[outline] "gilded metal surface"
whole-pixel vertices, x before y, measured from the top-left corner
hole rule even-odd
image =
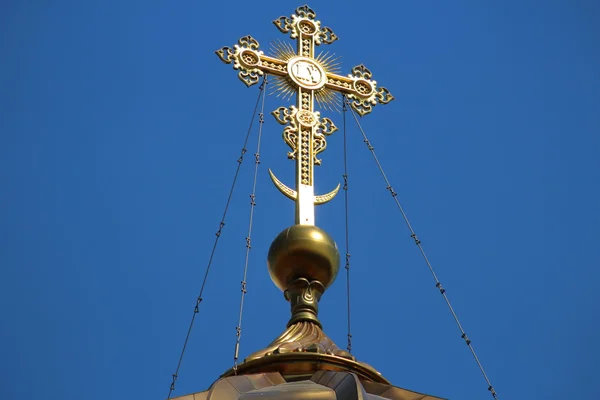
[[[280,181],[279,180],[273,173],[270,169],[268,169],[270,176],[271,179],[275,185],[281,192],[283,194],[287,197],[293,200],[297,200],[298,195],[297,191],[292,189],[288,187]]]
[[[371,73],[364,65],[355,66],[347,77],[337,74],[337,60],[327,53],[315,55],[315,47],[324,44],[330,44],[339,39],[330,28],[322,26],[320,21],[316,20],[316,12],[306,5],[298,8],[290,17],[282,16],[272,22],[283,33],[289,34],[292,39],[296,39],[296,50],[285,44],[276,45],[277,57],[266,56],[259,48],[259,43],[249,35],[241,38],[236,45],[219,49],[215,52],[224,63],[233,64],[233,68],[238,71],[238,78],[248,86],[254,85],[265,72],[274,75],[278,78],[277,88],[284,96],[296,94],[296,106],[278,108],[273,113],[278,122],[286,126],[283,132],[284,141],[292,148],[287,157],[296,161],[296,189],[291,189],[285,185],[270,172],[271,177],[275,185],[285,196],[294,200],[296,204],[296,224],[314,225],[314,206],[331,200],[337,193],[339,187],[324,195],[314,196],[314,165],[321,165],[321,160],[315,157],[327,147],[325,137],[338,130],[329,118],[321,118],[320,113],[314,109],[315,100],[325,106],[335,103],[334,92],[345,94],[351,107],[362,116],[369,113],[376,104],[386,104],[394,98],[386,88],[378,86]]]
[[[284,293],[285,298],[291,303],[291,318],[287,325],[289,327],[298,323],[308,321],[320,327],[322,326],[318,318],[318,303],[325,289],[322,283],[317,280],[310,281],[304,278],[297,278],[290,283]]]
[[[275,399],[302,400],[424,400],[445,400],[440,398],[423,394],[392,386],[388,384],[369,382],[356,373],[336,371],[327,371],[321,370],[299,379],[292,377],[285,376],[278,372],[257,373],[244,375],[222,377],[218,380],[206,391],[175,398],[173,400],[247,400],[254,399],[271,400]]]
[[[320,326],[310,321],[302,321],[291,325],[277,338],[269,345],[265,348],[253,353],[246,358],[245,362],[250,361],[274,354],[284,354],[298,352],[306,353],[325,354],[331,355],[354,361],[357,361],[351,354],[344,350],[339,348],[324,332]]]
[[[315,196],[314,201],[314,205],[319,205],[324,204],[332,200],[337,194],[340,188],[340,184],[338,182],[338,184],[334,190],[324,195],[319,195]]]
[[[237,374],[251,374],[259,372],[278,372],[287,377],[294,377],[295,379],[308,378],[313,375],[316,371],[322,370],[331,371],[347,371],[357,374],[361,379],[386,384],[391,384],[381,374],[372,367],[365,363],[359,362],[351,359],[323,353],[297,351],[280,354],[272,354],[251,360],[238,365]],[[223,373],[222,377],[234,375],[235,371],[231,369]]]
[[[280,191],[283,194],[287,197],[293,200],[297,200],[297,191],[292,189],[288,187],[279,180],[273,173],[270,169],[268,169],[271,179],[274,184]],[[320,195],[314,196],[314,204],[319,205],[324,204],[332,200],[337,194],[340,188],[340,184],[338,184],[335,189],[328,193],[324,195]]]
[[[302,277],[310,282],[319,281],[323,286],[323,290],[330,286],[336,278],[339,268],[339,252],[335,241],[323,230],[315,226],[301,225],[293,225],[280,233],[272,243],[268,253],[268,268],[272,281],[283,291],[287,290],[292,281]]]
[[[372,79],[372,73],[363,65],[355,66],[348,76],[339,75],[337,59],[328,53],[315,54],[315,46],[330,44],[338,39],[331,29],[321,25],[312,9],[302,5],[289,17],[282,16],[273,22],[278,29],[296,40],[296,49],[283,41],[274,46],[275,57],[265,55],[259,48],[259,43],[250,36],[243,37],[232,48],[224,47],[215,52],[224,63],[232,64],[244,84],[252,87],[264,73],[275,75],[277,92],[285,98],[296,95],[296,105],[277,108],[272,114],[279,123],[285,126],[282,137],[289,147],[288,158],[296,162],[296,189],[288,188],[269,170],[272,181],[281,192],[296,203],[296,224],[280,233],[270,247],[268,257],[269,274],[291,305],[291,316],[286,330],[267,347],[248,356],[243,363],[229,370],[206,392],[198,393],[185,400],[270,399],[392,400],[437,400],[441,399],[393,387],[379,372],[369,365],[358,361],[347,351],[339,348],[323,331],[318,316],[318,303],[326,288],[333,283],[339,269],[339,252],[334,241],[326,232],[314,226],[314,206],[332,200],[338,192],[340,185],[327,194],[316,196],[314,192],[314,166],[322,164],[317,155],[326,149],[326,138],[337,130],[335,123],[315,110],[315,101],[321,106],[334,108],[339,93],[343,93],[354,110],[361,116],[370,113],[376,104],[385,104],[394,99],[389,91]]]

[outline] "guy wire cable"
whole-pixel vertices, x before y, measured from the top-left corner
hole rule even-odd
[[[370,151],[385,182],[386,188],[390,193],[394,200],[406,224],[415,243],[418,247],[436,283],[436,287],[438,288],[446,303],[461,333],[461,337],[469,348],[488,385],[488,389],[492,395],[494,399],[499,400],[498,396],[479,359],[476,354],[471,342],[460,323],[457,315],[452,306],[448,297],[431,264],[426,255],[421,243],[411,225],[406,214],[399,201],[396,193],[390,183],[375,153],[374,148],[371,144],[358,119],[354,110],[351,110],[355,121],[362,135],[364,142]],[[347,98],[345,102],[349,105]]]
[[[259,116],[259,127],[256,152],[255,153],[255,166],[254,170],[252,192],[250,195],[250,209],[248,233],[245,239],[246,243],[245,262],[244,266],[243,279],[241,282],[241,292],[239,316],[238,324],[236,328],[236,340],[234,354],[234,361],[233,370],[235,375],[237,375],[238,361],[242,329],[242,320],[245,296],[247,292],[247,276],[249,261],[249,256],[251,248],[251,239],[253,224],[253,219],[256,202],[256,190],[258,171],[260,160],[260,151],[262,131],[264,122],[264,114],[265,96],[263,96],[261,110]],[[265,74],[261,87],[268,85],[267,75]]]
[[[349,225],[348,188],[347,154],[347,139],[346,116],[347,112],[346,99],[345,95],[343,95],[343,144],[343,152],[344,156],[343,160],[344,166],[344,175],[343,173],[344,184],[343,188],[344,192],[345,214],[345,258],[346,280],[347,308],[347,349],[350,354],[352,350],[351,319],[350,277],[350,257],[351,255],[349,251]]]
[[[206,285],[210,269],[222,231],[225,225],[225,220],[235,188],[240,169],[244,159],[244,156],[247,151],[246,147],[251,133],[259,103],[264,94],[264,78],[263,83],[259,88],[259,92],[248,129],[239,158],[237,160],[238,164],[234,175],[229,193],[219,227],[215,234],[216,236],[205,272],[202,284],[198,295],[195,304],[190,322],[176,369],[174,374],[172,374],[172,380],[168,394],[167,400],[171,399],[171,395],[175,389],[175,385],[192,330],[196,316],[199,312],[199,306],[203,299],[202,295]]]

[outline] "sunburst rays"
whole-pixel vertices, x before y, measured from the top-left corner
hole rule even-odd
[[[285,100],[290,99],[297,90],[290,80],[285,77],[275,76],[275,82],[271,94],[276,94],[277,97],[281,97]],[[287,61],[296,56],[295,50],[293,48],[289,43],[279,40],[275,42],[271,42],[271,49],[275,57],[285,61]]]
[[[315,98],[320,108],[325,108],[338,113],[341,109],[341,96],[336,92],[325,87],[315,92]],[[317,55],[316,60],[324,69],[326,72],[339,74],[340,68],[340,57],[330,52],[322,52]]]
[[[322,52],[316,57],[316,61],[324,68],[326,72],[335,73],[339,73],[341,64],[339,61],[341,57],[329,52]]]
[[[336,112],[341,111],[342,100],[340,94],[325,87],[323,87],[315,92],[315,100],[320,108]],[[289,78],[281,76],[274,76],[275,80],[271,93],[285,100],[290,99],[297,91],[295,84]],[[339,74],[340,68],[340,57],[330,52],[320,52],[315,59],[323,68],[326,72]],[[270,44],[271,52],[275,57],[285,61],[297,56],[296,52],[289,42],[285,42],[278,40]]]
[[[289,42],[285,42],[281,40],[279,40],[270,43],[271,49],[275,57],[286,61],[296,56],[295,50]]]

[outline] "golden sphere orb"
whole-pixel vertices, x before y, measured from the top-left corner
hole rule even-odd
[[[293,225],[280,233],[271,244],[268,255],[268,268],[270,276],[277,287],[285,291],[292,280],[299,278],[305,278],[310,281],[317,280],[326,288],[332,284],[338,274],[340,257],[336,243],[325,231],[315,226],[305,225]]]

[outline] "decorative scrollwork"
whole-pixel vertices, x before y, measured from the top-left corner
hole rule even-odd
[[[239,39],[238,44],[235,45],[233,49],[229,47],[223,47],[215,52],[222,61],[228,64],[233,63],[233,68],[239,71],[238,76],[240,80],[249,87],[257,83],[259,79],[264,73],[261,67],[260,57],[262,52],[258,51],[259,45],[258,41],[249,35]]]
[[[309,6],[306,5],[296,8],[296,12],[289,17],[282,16],[272,22],[283,33],[290,33],[291,38],[295,39],[302,35],[309,37],[308,44],[303,44],[302,55],[307,56],[311,56],[310,48],[312,43],[316,45],[326,44],[330,44],[339,39],[329,27],[322,27],[320,21],[315,20],[317,14]],[[308,46],[308,49],[303,47]]]
[[[347,96],[350,105],[361,117],[371,112],[373,107],[377,104],[386,104],[393,100],[394,96],[385,88],[376,86],[376,81],[372,80],[372,72],[362,64],[352,68],[352,72],[349,76],[353,81],[353,85],[354,93],[349,93]]]
[[[320,120],[320,122],[318,126],[318,132],[328,136],[337,131],[338,129],[335,125],[332,120],[326,117],[325,117]]]
[[[238,43],[241,48],[253,50],[258,50],[259,46],[259,44],[257,40],[252,37],[252,36],[248,35],[239,39]]]
[[[248,356],[244,362],[250,361],[274,354],[281,354],[303,352],[308,352],[322,354],[327,354],[354,361],[357,359],[346,351],[341,349],[325,334],[320,326],[311,321],[299,321],[290,325],[285,331],[267,347]],[[366,366],[367,364],[360,363]]]
[[[294,105],[288,108],[281,106],[271,113],[280,124],[285,125],[289,123],[290,125],[283,130],[283,138],[285,142],[292,150],[287,153],[288,158],[293,160],[297,158],[298,142],[298,126],[295,117],[298,111]]]
[[[388,103],[394,99],[394,96],[390,93],[388,89],[383,87],[380,87],[376,95],[377,98],[379,103],[383,104],[387,104]]]
[[[321,165],[322,160],[315,156],[320,153],[326,149],[326,140],[325,136],[328,136],[338,130],[338,129],[334,124],[329,118],[322,118],[317,126],[315,132],[313,136],[313,149],[314,165]]]
[[[368,80],[372,79],[372,74],[370,70],[366,68],[363,64],[360,64],[360,65],[353,67],[351,71],[352,72],[351,76],[357,78],[362,78]]]
[[[264,74],[263,71],[259,70],[244,70],[240,70],[238,74],[239,79],[243,82],[249,87],[259,82],[259,76],[261,76]]]
[[[357,97],[353,94],[348,95],[348,100],[350,101],[350,105],[361,117],[371,112],[372,110],[372,102],[367,99],[362,99]]]
[[[293,25],[292,23],[292,19],[289,18],[285,16],[282,16],[277,19],[272,21],[275,26],[283,33],[285,33],[289,32]]]
[[[334,42],[339,39],[338,37],[330,28],[326,27],[322,27],[319,32],[316,38],[315,37],[315,42],[317,45],[322,43],[329,44],[333,43]]]
[[[313,139],[313,152],[314,164],[319,166],[323,163],[321,159],[317,158],[317,154],[325,150],[326,148],[326,140],[323,134],[317,133],[315,133]]]
[[[301,6],[296,9],[296,15],[300,17],[307,18],[313,20],[316,16],[316,12],[309,7],[308,5],[303,5],[305,6]]]
[[[288,159],[295,160],[297,156],[297,143],[298,139],[297,132],[297,128],[289,126],[284,129],[283,134],[283,138],[285,142],[291,149],[287,154]]]
[[[318,323],[317,315],[318,311],[318,302],[325,290],[324,286],[320,281],[316,280],[309,281],[307,278],[298,278],[291,282],[290,282],[288,287],[284,292],[285,298],[291,303],[292,313],[292,321],[299,316],[303,316],[306,318],[305,314],[309,314],[313,317],[315,322]]]
[[[275,110],[271,113],[276,119],[280,124],[285,125],[291,120],[291,116],[293,112],[293,110],[286,108],[288,107],[281,106]]]
[[[225,46],[215,52],[222,61],[228,64],[229,64],[234,61],[234,54],[235,54],[234,50],[229,47]]]

